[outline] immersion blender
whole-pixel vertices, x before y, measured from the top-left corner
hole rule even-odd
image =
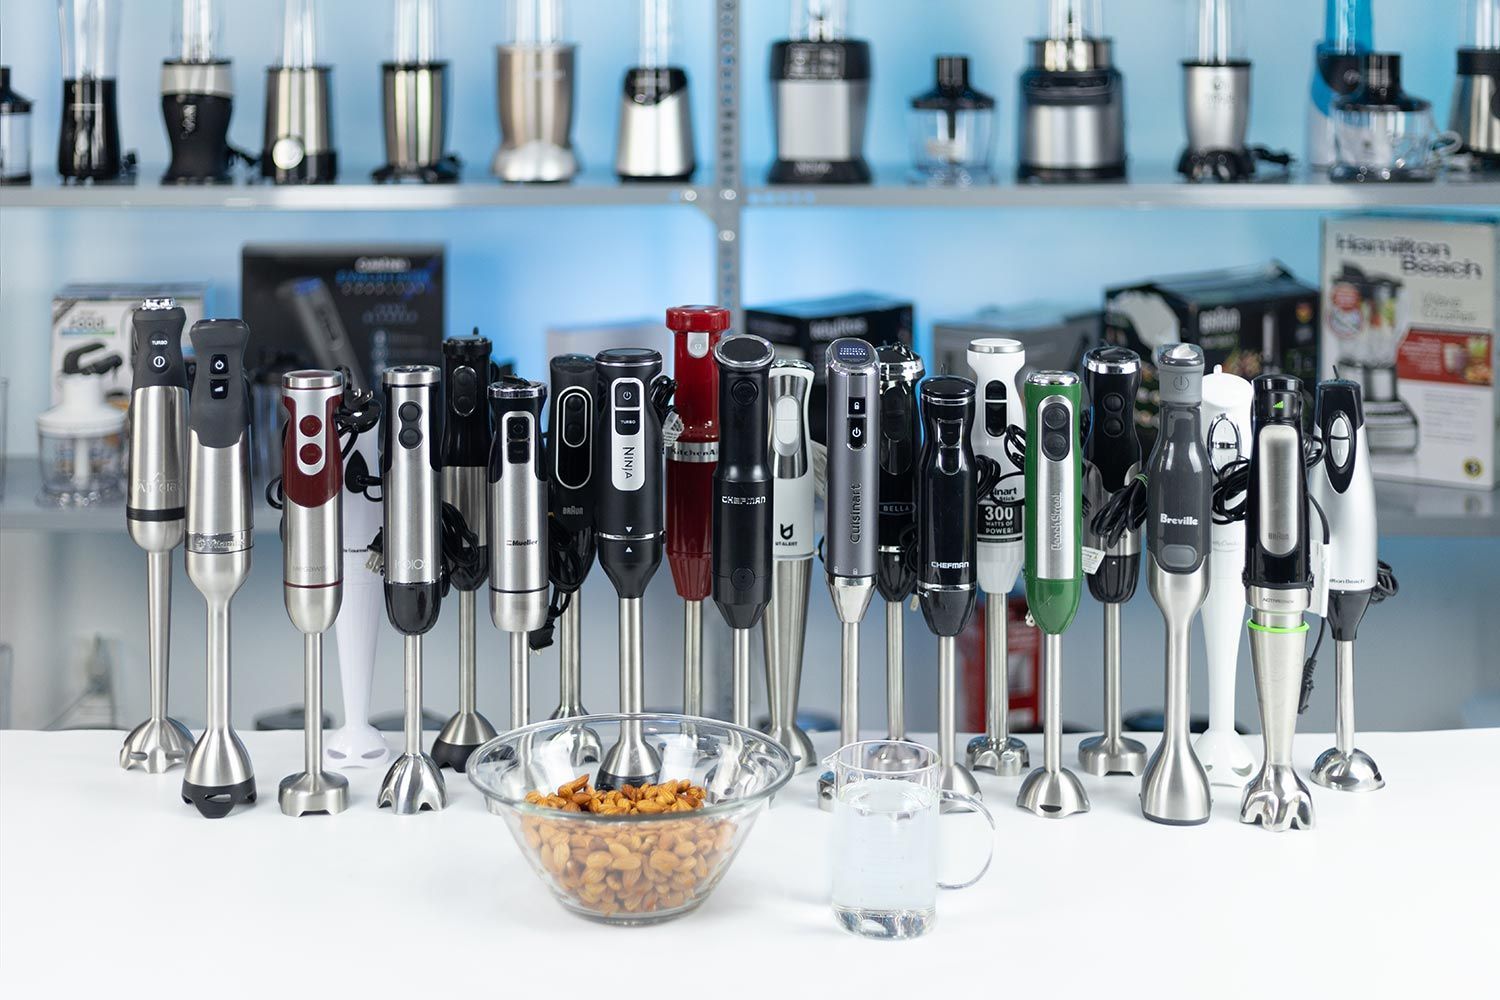
[[[979,797],[980,790],[972,774],[956,759],[957,677],[957,639],[972,618],[976,602],[977,522],[978,515],[976,458],[970,441],[975,412],[975,384],[962,377],[940,376],[923,381],[920,392],[924,442],[916,474],[919,536],[917,590],[926,624],[938,638],[939,708],[938,756],[943,763],[942,789]]]
[[[1005,776],[1019,776],[1030,764],[1027,744],[1009,734],[1008,600],[1024,561],[1023,521],[1025,490],[1024,468],[1017,466],[1005,449],[1005,439],[1012,425],[1024,430],[1026,414],[1017,382],[1025,362],[1024,346],[1019,341],[1002,338],[980,338],[968,343],[967,361],[974,375],[982,416],[975,421],[971,439],[976,455],[987,457],[999,465],[999,481],[987,496],[979,497],[976,554],[979,585],[985,593],[986,732],[970,740],[967,751],[968,767]]]
[[[1240,819],[1276,831],[1314,826],[1311,793],[1293,770],[1292,759],[1308,627],[1302,616],[1309,607],[1312,580],[1308,533],[1308,492],[1302,432],[1302,384],[1296,377],[1264,374],[1253,381],[1252,442],[1245,499],[1246,551],[1244,582],[1252,616],[1249,626],[1251,655],[1261,718],[1265,753],[1262,768],[1244,789]]]
[[[846,746],[859,740],[859,627],[871,599],[878,570],[878,528],[870,521],[879,504],[879,469],[877,449],[869,446],[870,430],[879,426],[879,373],[877,351],[864,341],[852,337],[833,341],[827,349],[827,424],[826,523],[823,554],[828,586],[841,626],[840,688],[841,692],[840,746]],[[823,772],[819,779],[819,804],[831,810],[835,783],[833,772]]]
[[[600,564],[618,593],[620,712],[637,715],[644,711],[644,638],[642,630],[642,597],[660,564],[663,549],[662,428],[652,397],[662,376],[661,354],[646,348],[613,348],[597,354],[599,414],[596,422],[594,462],[600,478],[596,495],[595,528]],[[595,785],[603,790],[654,782],[661,766],[660,755],[645,739],[639,721],[621,722],[619,740],[606,752]]]
[[[1209,726],[1196,740],[1193,747],[1212,784],[1240,788],[1254,771],[1255,757],[1235,725],[1235,696],[1238,655],[1246,617],[1245,595],[1242,575],[1244,567],[1245,523],[1215,516],[1211,529],[1210,587],[1201,611],[1206,650],[1209,693]],[[1217,371],[1204,376],[1202,415],[1208,458],[1217,478],[1228,466],[1249,456],[1251,436],[1251,384],[1238,375]]]
[[[488,554],[490,613],[495,627],[509,635],[511,695],[510,726],[514,730],[529,723],[529,632],[544,626],[548,607],[547,487],[541,435],[541,417],[548,389],[541,383],[508,376],[492,383],[487,391],[495,429],[488,470],[488,515],[491,542]]]
[[[1136,592],[1140,567],[1140,529],[1127,525],[1115,544],[1106,548],[1091,518],[1084,520],[1084,546],[1103,552],[1097,570],[1087,577],[1088,590],[1104,608],[1104,732],[1079,743],[1079,766],[1092,775],[1140,775],[1146,764],[1145,745],[1122,734],[1121,704],[1122,608]],[[1084,490],[1092,512],[1100,511],[1110,499],[1133,483],[1141,467],[1141,450],[1134,419],[1135,402],[1141,379],[1141,362],[1136,352],[1112,345],[1091,349],[1084,359],[1084,375],[1091,407],[1088,434],[1083,444]]]
[[[588,714],[581,701],[581,587],[594,563],[596,551],[593,515],[595,500],[593,441],[598,380],[594,358],[584,354],[567,354],[554,357],[549,364],[552,402],[549,412],[547,469],[549,506],[548,545],[550,583],[566,604],[559,617],[559,704],[551,719],[577,718]],[[597,762],[600,750],[596,735],[584,756]]]
[[[732,634],[732,722],[739,727],[751,726],[751,637],[769,602],[772,579],[772,479],[768,461],[768,371],[775,355],[769,343],[757,336],[739,335],[723,339],[713,351],[719,374],[719,421],[722,432],[721,449],[713,477],[712,558],[714,600]]]
[[[1081,544],[1081,465],[1078,428],[1081,398],[1080,380],[1072,372],[1042,371],[1029,374],[1024,387],[1028,427],[1033,429],[1026,452],[1026,492],[1024,532],[1026,550],[1025,581],[1031,619],[1044,636],[1044,764],[1028,773],[1020,788],[1017,805],[1045,818],[1060,818],[1089,810],[1089,800],[1077,777],[1061,765],[1061,637],[1076,616],[1082,593]]]
[[[666,323],[674,335],[675,410],[684,425],[681,433],[669,447],[666,456],[666,553],[674,585],[684,601],[684,714],[695,716],[703,715],[702,606],[712,591],[712,495],[719,444],[719,383],[714,354],[721,335],[730,328],[730,311],[715,306],[683,306],[667,310]]]
[[[305,724],[305,770],[282,779],[277,797],[283,814],[294,817],[309,813],[340,813],[347,807],[348,781],[344,776],[324,771],[322,757],[322,686],[323,636],[338,617],[342,598],[342,507],[343,469],[336,415],[344,395],[344,375],[334,371],[303,370],[286,373],[282,379],[282,401],[288,417],[283,440],[282,484],[284,500],[282,524],[284,602],[293,625],[304,635]]]
[[[442,418],[441,371],[434,365],[410,365],[388,368],[382,375],[384,395],[382,464],[384,593],[388,618],[395,629],[404,635],[404,750],[392,763],[381,783],[377,801],[379,807],[391,806],[397,815],[415,814],[424,809],[441,810],[448,804],[445,783],[436,761],[422,750],[422,669],[423,637],[437,622],[441,602],[440,439]]]
[[[130,406],[130,441],[126,522],[132,540],[147,553],[148,656],[150,671],[150,717],[127,735],[119,753],[120,767],[158,774],[184,763],[195,742],[187,727],[167,715],[173,551],[184,537],[184,472],[188,400],[181,341],[186,315],[172,299],[146,300],[132,315],[134,372]]]
[[[1147,469],[1147,515],[1148,581],[1150,592],[1161,610],[1166,627],[1165,706],[1163,736],[1145,768],[1139,797],[1143,814],[1153,821],[1174,825],[1195,825],[1208,821],[1212,796],[1207,774],[1193,751],[1190,736],[1190,627],[1207,594],[1210,576],[1212,470],[1204,443],[1200,411],[1204,365],[1203,349],[1193,343],[1160,346],[1155,356],[1160,395],[1158,435]]]
[[[888,739],[905,740],[904,659],[904,602],[914,593],[918,579],[906,555],[917,527],[917,461],[922,437],[916,385],[926,373],[922,360],[903,344],[887,344],[878,348],[880,387],[879,451],[878,559],[877,586],[885,606]]]
[[[471,565],[456,568],[450,575],[450,585],[458,590],[459,624],[459,708],[443,727],[434,741],[431,755],[440,767],[447,766],[461,773],[471,752],[497,734],[492,724],[477,710],[477,592],[483,587],[490,572],[487,507],[486,470],[491,454],[492,424],[484,390],[493,377],[492,344],[487,338],[475,337],[446,339],[442,342],[443,362],[442,490],[443,501],[453,506],[476,537],[480,557]]]
[[[763,643],[769,701],[769,735],[789,750],[799,773],[816,763],[812,741],[796,722],[806,635],[807,613],[814,548],[815,495],[808,408],[814,374],[812,366],[802,361],[778,358],[770,367],[767,399],[771,415],[769,454],[772,478],[772,503],[775,528],[772,538],[773,576],[770,601],[763,617]]]
[[[1358,626],[1367,609],[1378,582],[1376,507],[1368,444],[1364,430],[1361,390],[1357,382],[1335,378],[1318,384],[1314,419],[1326,449],[1312,479],[1313,496],[1329,521],[1330,540],[1324,551],[1322,591],[1326,589],[1327,609],[1318,609],[1332,630],[1336,655],[1336,745],[1320,754],[1310,775],[1317,784],[1340,791],[1372,791],[1385,785],[1374,759],[1354,746],[1354,701],[1353,692],[1354,646]]]
[[[255,802],[256,788],[251,760],[230,722],[230,602],[249,575],[254,534],[250,479],[250,411],[243,359],[250,329],[240,320],[205,320],[194,324],[190,336],[197,364],[189,418],[186,565],[188,577],[203,595],[207,606],[207,725],[188,757],[181,797],[207,818],[223,818],[238,804]]]

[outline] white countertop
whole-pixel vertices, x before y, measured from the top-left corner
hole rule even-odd
[[[941,894],[937,927],[925,939],[902,943],[863,942],[836,928],[827,903],[828,817],[812,805],[812,774],[798,777],[763,817],[722,885],[697,913],[652,928],[600,926],[565,913],[526,866],[502,820],[489,814],[467,779],[449,774],[450,806],[444,813],[399,818],[374,806],[377,772],[352,772],[351,808],[337,817],[285,818],[276,806],[276,784],[302,763],[298,733],[243,733],[258,771],[260,802],[221,821],[205,821],[179,798],[181,770],[158,776],[122,772],[115,763],[121,734],[0,732],[0,996],[202,996],[393,995],[474,985],[483,995],[520,996],[518,989],[615,979],[601,997],[659,996],[665,983],[695,984],[680,996],[805,995],[835,991],[840,999],[931,995],[934,987],[968,986],[1019,997],[1246,997],[1494,996],[1500,929],[1500,729],[1359,736],[1387,777],[1387,788],[1365,796],[1313,788],[1318,828],[1278,835],[1237,823],[1238,795],[1220,794],[1210,824],[1189,828],[1160,827],[1139,817],[1135,779],[1083,777],[1094,811],[1061,821],[1043,820],[1013,807],[1018,779],[980,778],[999,827],[995,866],[975,889]],[[1297,738],[1301,773],[1331,740],[1316,733]],[[1064,761],[1073,761],[1077,737],[1068,737]]]

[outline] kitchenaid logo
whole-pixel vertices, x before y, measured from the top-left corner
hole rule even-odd
[[[849,539],[851,543],[858,543],[862,536],[862,486],[858,484],[850,484],[850,508]]]
[[[812,339],[816,341],[831,341],[846,337],[862,337],[868,332],[868,322],[860,317],[842,316],[829,319],[812,321],[809,328]]]
[[[1049,499],[1048,545],[1050,550],[1054,552],[1061,552],[1063,547],[1062,498],[1060,494],[1054,494]]]
[[[1200,315],[1199,325],[1201,333],[1208,334],[1224,334],[1238,332],[1241,328],[1241,315],[1238,309],[1225,307],[1211,310]]]
[[[1160,512],[1160,523],[1166,525],[1196,527],[1201,523],[1198,519],[1190,515],[1179,517],[1174,517],[1170,516],[1164,512]]]
[[[1403,273],[1460,279],[1483,279],[1485,275],[1483,264],[1471,258],[1456,259],[1452,246],[1445,242],[1431,242],[1400,236],[1384,239],[1372,239],[1350,234],[1339,234],[1335,241],[1337,252],[1352,257],[1377,257],[1394,258],[1400,262]]]
[[[947,562],[943,561],[930,561],[929,565],[932,569],[941,571],[958,570],[966,570],[970,568],[970,563],[968,560]]]
[[[412,266],[410,259],[397,256],[378,256],[374,257],[361,257],[356,259],[354,268],[357,273],[365,274],[384,273],[399,273],[411,270]]]

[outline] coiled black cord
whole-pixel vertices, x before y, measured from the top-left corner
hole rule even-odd
[[[1107,551],[1114,548],[1128,531],[1136,530],[1142,526],[1147,515],[1147,476],[1143,473],[1137,473],[1134,477],[1105,501],[1093,515],[1091,521],[1092,532],[1099,538],[1099,547]]]
[[[379,478],[371,476],[363,457],[357,454],[350,458],[355,443],[361,434],[368,432],[378,426],[382,409],[380,400],[373,392],[353,388],[350,371],[345,365],[335,369],[342,374],[346,388],[334,413],[335,428],[340,437],[340,456],[348,462],[344,475],[344,482],[347,489],[364,497],[372,502],[380,502],[381,496],[373,496],[367,491],[371,485],[379,485]],[[277,510],[284,508],[284,492],[282,476],[278,475],[267,483],[264,494],[268,505]],[[289,424],[282,424],[282,443],[289,430]]]

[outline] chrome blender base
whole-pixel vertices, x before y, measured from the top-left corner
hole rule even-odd
[[[1204,768],[1212,785],[1236,788],[1242,788],[1256,769],[1256,759],[1248,744],[1238,733],[1231,730],[1216,730],[1211,726],[1194,742],[1194,750]]]
[[[1078,813],[1087,812],[1090,807],[1087,795],[1077,777],[1070,770],[1047,771],[1041,767],[1032,771],[1023,782],[1017,798],[1017,806],[1044,818],[1062,818]]]
[[[195,743],[192,733],[181,723],[169,717],[147,719],[126,736],[119,755],[120,766],[126,770],[139,769],[151,774],[160,774],[185,763]]]
[[[1331,748],[1322,753],[1317,760],[1311,773],[1312,780],[1323,787],[1346,792],[1365,792],[1377,790],[1384,787],[1385,783],[1377,765],[1369,755],[1357,748],[1346,753],[1335,748]]]
[[[1184,741],[1164,741],[1149,763],[1141,785],[1140,798],[1142,815],[1149,820],[1167,825],[1188,826],[1205,823],[1211,817],[1212,797],[1208,776]]]
[[[1314,816],[1310,792],[1289,765],[1266,765],[1245,789],[1240,810],[1241,822],[1252,824],[1258,823],[1267,829],[1278,832],[1290,829],[1313,829]]]
[[[278,792],[278,801],[283,814],[293,818],[312,813],[338,814],[346,809],[348,798],[348,780],[341,775],[320,771],[314,773],[302,772],[287,776],[281,781]]]
[[[424,810],[440,811],[447,806],[446,787],[438,766],[431,756],[424,753],[402,753],[393,763],[383,779],[377,801],[378,808],[390,806],[397,815],[412,815]]]
[[[658,780],[661,766],[660,756],[638,736],[628,742],[624,739],[611,748],[600,767],[595,782],[595,787],[601,790],[618,789],[627,784],[638,785],[653,783]]]
[[[1146,747],[1138,741],[1122,736],[1112,738],[1102,735],[1084,740],[1080,744],[1078,754],[1080,767],[1086,772],[1094,776],[1124,775],[1137,776],[1144,771],[1146,763]]]
[[[435,739],[431,755],[439,767],[449,767],[462,774],[469,756],[473,751],[497,735],[496,728],[478,712],[459,711],[447,722]]]
[[[602,759],[603,753],[602,742],[596,731],[589,727],[580,726],[570,731],[573,742],[570,758],[576,767],[597,763]],[[549,717],[553,721],[585,717],[588,713],[580,708],[576,710],[560,708]]]
[[[324,766],[337,769],[362,768],[375,768],[383,765],[391,758],[391,751],[380,731],[369,725],[348,725],[325,733]]]
[[[1030,766],[1029,750],[1025,743],[1013,736],[1003,740],[987,735],[980,735],[971,739],[967,747],[967,761],[970,769],[990,772],[1003,777],[1013,777],[1021,774]]]
[[[943,769],[941,788],[945,791],[960,793],[975,798],[982,798],[982,793],[977,781],[971,772],[963,765],[953,763],[946,765]],[[970,811],[966,805],[951,805],[945,801],[942,811]]]
[[[802,773],[814,766],[817,761],[811,738],[801,729],[794,725],[789,727],[773,728],[766,734],[778,742],[792,755],[794,761],[793,774]]]

